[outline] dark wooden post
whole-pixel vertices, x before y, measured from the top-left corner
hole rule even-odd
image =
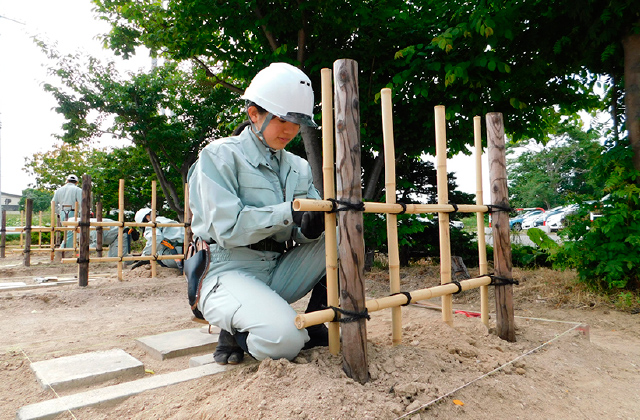
[[[491,195],[491,204],[509,209],[503,118],[501,113],[487,113],[486,118],[489,168]],[[492,214],[492,230],[494,246],[494,271],[496,276],[507,279],[512,279],[512,267],[509,220],[508,211],[498,211]],[[496,325],[498,336],[507,341],[516,342],[513,300],[513,287],[510,283],[506,285],[495,286],[496,314]]]
[[[32,221],[33,203],[33,199],[26,199],[25,216],[25,237],[24,260],[23,264],[26,268],[30,266],[31,237]]]
[[[334,77],[336,156],[337,168],[337,199],[356,204],[362,202],[359,99],[357,62],[348,59],[334,61],[333,71]],[[359,313],[365,311],[364,274],[364,253],[363,216],[361,211],[350,211],[339,212],[339,251],[340,305],[342,309]],[[369,380],[367,352],[366,318],[357,321],[342,324],[343,362],[343,369],[348,376],[362,384]]]
[[[103,239],[103,226],[97,226],[96,231],[96,249],[98,257],[102,257]],[[101,202],[96,202],[96,221],[101,223],[102,219],[102,207]]]
[[[89,266],[90,226],[91,187],[91,177],[87,174],[83,174],[82,187],[82,196],[80,224],[80,244],[78,264],[78,274],[79,286],[84,287],[88,285]]]
[[[3,208],[1,217],[0,234],[0,258],[5,258],[6,240],[6,209],[5,211]]]

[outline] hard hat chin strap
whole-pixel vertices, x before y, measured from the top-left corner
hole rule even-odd
[[[275,115],[269,112],[266,117],[262,125],[259,130],[256,127],[256,126],[249,116],[249,121],[253,132],[264,145],[271,150],[274,151],[267,143],[264,137],[263,133],[266,128]]]

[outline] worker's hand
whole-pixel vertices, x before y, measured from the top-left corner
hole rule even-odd
[[[306,211],[302,216],[302,220],[300,225],[301,232],[306,238],[311,239],[315,239],[319,237],[325,229],[324,212],[316,211]]]
[[[138,231],[133,227],[130,227],[128,233],[131,238],[133,241],[137,241],[139,239],[140,235]]]
[[[131,270],[132,270],[140,266],[150,264],[150,261],[148,260],[139,260],[141,261],[137,261],[132,265]]]

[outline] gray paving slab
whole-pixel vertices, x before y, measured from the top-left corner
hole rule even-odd
[[[219,365],[214,363],[170,373],[155,375],[128,382],[74,394],[21,407],[16,414],[17,420],[36,420],[53,419],[64,412],[97,405],[118,402],[143,392],[223,372],[236,367],[232,365]]]
[[[159,360],[208,352],[213,352],[217,344],[219,333],[219,329],[215,327],[211,327],[211,334],[208,327],[181,330],[137,338],[135,343],[148,353],[153,358]]]
[[[192,357],[189,361],[189,367],[193,367],[202,366],[208,364],[214,363],[213,354],[212,352],[206,353],[208,354]]]
[[[142,362],[136,359],[121,349],[93,352],[47,360],[31,363],[31,368],[43,389],[50,387],[57,391],[70,389],[90,385],[98,384],[117,377],[127,380],[144,375],[144,366]]]

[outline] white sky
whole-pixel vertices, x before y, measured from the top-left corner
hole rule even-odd
[[[0,17],[0,114],[0,190],[5,193],[18,194],[36,182],[22,170],[26,157],[30,157],[35,153],[50,150],[57,141],[52,135],[61,133],[62,117],[52,109],[57,105],[51,94],[44,92],[41,85],[46,79],[45,56],[30,38],[35,35],[49,42],[57,42],[59,52],[70,53],[80,50],[97,57],[103,57],[118,61],[109,51],[103,50],[96,36],[107,32],[109,28],[106,23],[95,19],[92,10],[92,3],[88,0],[0,0],[0,16],[23,22],[24,25]],[[476,193],[475,161],[473,156],[459,156],[447,161],[448,172],[455,172],[460,190],[470,193]],[[132,62],[120,62],[123,69],[133,70],[150,65],[150,59],[141,57]],[[484,204],[490,203],[487,162],[485,156],[483,160],[484,172],[483,178]],[[473,127],[469,126],[469,142],[472,142]]]

